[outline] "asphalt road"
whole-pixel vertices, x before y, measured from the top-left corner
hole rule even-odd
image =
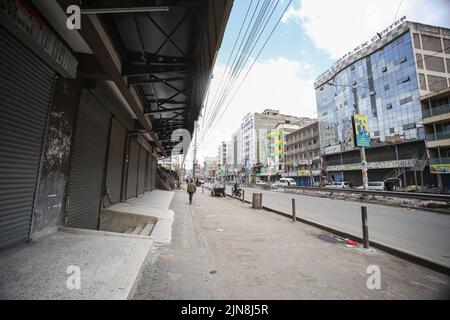
[[[404,250],[450,267],[450,216],[448,215],[419,210],[406,209],[366,203],[368,210],[369,238],[376,241],[382,242],[390,246]],[[254,192],[263,193],[263,206],[280,211],[291,214],[291,199],[296,198],[296,215],[323,224],[357,235],[362,235],[361,218],[361,203],[357,202],[283,193],[250,188],[244,188],[246,200],[250,201]],[[231,186],[227,186],[227,194],[231,194]]]

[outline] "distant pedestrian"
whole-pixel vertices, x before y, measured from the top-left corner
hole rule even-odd
[[[193,182],[191,179],[187,186],[187,191],[189,195],[189,204],[193,204],[192,203],[193,196],[196,191],[196,186]]]

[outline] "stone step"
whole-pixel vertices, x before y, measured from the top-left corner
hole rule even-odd
[[[153,229],[155,224],[151,223],[148,224],[143,228],[139,234],[141,235],[148,236],[150,235]]]
[[[134,235],[139,235],[142,230],[144,227],[142,224],[141,226],[138,226],[130,233]]]

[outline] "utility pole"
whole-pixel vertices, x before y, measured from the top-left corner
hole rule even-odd
[[[363,186],[364,190],[368,190],[368,166],[366,158],[365,149],[366,148],[362,146],[360,147],[360,151],[362,170],[362,174]],[[357,87],[353,87],[352,90],[354,98],[355,103],[354,105],[355,113],[358,114],[360,113],[359,108],[359,102],[357,92]],[[352,126],[354,125],[352,122]]]

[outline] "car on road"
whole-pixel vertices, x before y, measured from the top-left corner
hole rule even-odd
[[[384,191],[386,190],[386,186],[384,182],[385,181],[371,181],[373,182],[368,182],[368,191]],[[360,186],[356,189],[363,190],[364,188],[364,186]]]
[[[281,178],[281,179],[273,183],[272,185],[276,187],[296,186],[297,184],[295,180],[291,178]]]
[[[266,185],[267,183],[263,181],[259,180],[256,180],[256,184],[259,185]]]
[[[325,186],[325,188],[343,189],[350,188],[350,183],[348,182],[333,182]]]

